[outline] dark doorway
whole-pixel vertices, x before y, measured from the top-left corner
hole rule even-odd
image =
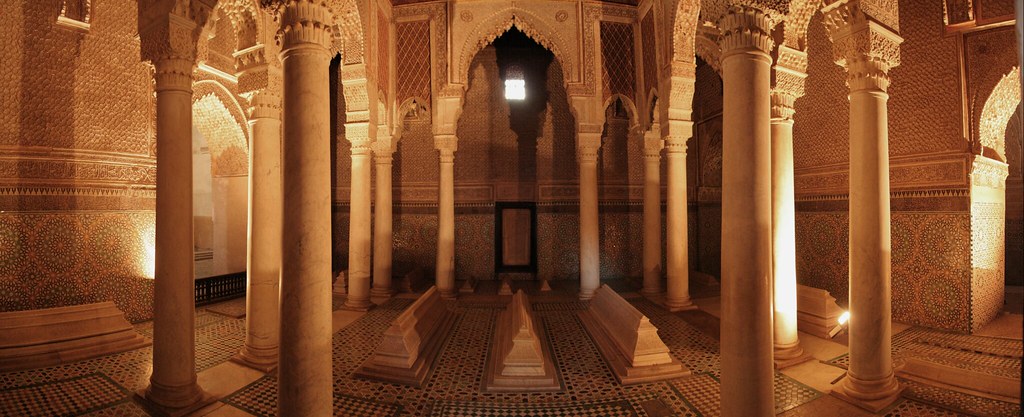
[[[497,202],[495,208],[495,272],[500,273],[512,272],[527,273],[536,273],[537,269],[536,228],[536,204],[532,202]]]

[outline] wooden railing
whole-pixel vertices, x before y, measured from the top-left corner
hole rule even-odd
[[[197,306],[209,304],[219,301],[244,296],[246,292],[246,272],[242,272],[232,274],[203,278],[195,280],[195,303]]]

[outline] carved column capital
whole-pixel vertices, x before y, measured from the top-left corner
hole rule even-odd
[[[771,106],[772,119],[792,120],[794,112],[794,99],[801,97],[804,93],[807,63],[807,53],[784,45],[778,45],[775,54],[775,62],[772,73],[772,83]]]
[[[282,56],[287,55],[291,50],[311,46],[322,47],[325,54],[332,44],[332,28],[334,24],[334,19],[330,7],[322,0],[264,0],[264,4],[276,12],[280,26],[276,36],[277,43],[280,45]]]
[[[248,112],[250,120],[265,118],[270,119],[281,120],[282,116],[282,98],[279,92],[268,89],[264,89],[250,93],[248,98],[249,104]]]
[[[348,122],[344,124],[345,130],[345,138],[350,142],[352,155],[364,155],[369,156],[372,152],[371,146],[372,142],[369,122]]]
[[[665,141],[660,137],[660,133],[653,129],[644,134],[644,157],[648,160],[659,160],[661,156],[661,152],[665,147]]]
[[[189,18],[174,14],[168,13],[152,19],[146,25],[140,29],[140,52],[143,60],[152,62],[155,68],[156,90],[161,91],[175,90],[191,92],[192,74],[195,66],[196,54],[196,42],[197,23]]]
[[[689,138],[693,136],[693,122],[688,120],[669,120],[667,123],[667,129],[664,129],[665,137],[665,144],[666,154],[674,154],[681,153],[685,155],[687,148],[687,142]]]
[[[377,164],[391,164],[395,150],[394,136],[387,135],[389,136],[378,135],[377,140],[375,140],[371,146],[373,151],[374,159]],[[382,130],[379,127],[378,130]]]
[[[452,163],[454,160],[454,155],[458,147],[458,138],[454,135],[434,135],[434,146],[439,152],[439,156],[442,163]]]
[[[904,41],[897,33],[871,16],[865,13],[860,0],[844,0],[830,4],[822,9],[825,16],[825,23],[828,34],[833,43],[833,51],[835,62],[846,69],[848,74],[847,80],[851,91],[868,90],[887,91],[889,83],[888,71],[900,63],[899,45]]]
[[[580,163],[589,162],[597,162],[598,154],[601,144],[601,133],[585,132],[577,132],[577,156]]]
[[[758,51],[770,55],[774,46],[774,41],[771,33],[776,23],[772,17],[764,11],[755,7],[744,5],[732,5],[721,18],[718,25],[721,29],[722,35],[719,40],[721,47],[723,59],[731,54],[749,51]]]

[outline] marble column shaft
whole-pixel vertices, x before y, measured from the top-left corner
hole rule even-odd
[[[836,63],[846,68],[850,102],[849,135],[849,346],[850,365],[846,377],[833,388],[833,395],[876,413],[898,400],[901,387],[895,377],[891,349],[892,330],[891,287],[891,249],[887,95],[889,83],[888,71],[899,64],[901,37],[865,13],[857,0],[845,0],[832,3],[822,8]]]
[[[600,147],[600,133],[578,133],[577,154],[579,169],[579,204],[580,214],[579,221],[580,233],[579,237],[580,257],[580,286],[579,299],[584,300],[589,300],[600,285],[599,225],[598,210],[598,184],[597,165],[598,151]]]
[[[393,247],[392,167],[392,150],[389,142],[387,148],[379,147],[374,150],[374,159],[376,166],[376,177],[374,229],[373,280],[372,295],[379,297],[390,297],[394,291],[392,285]]]
[[[332,271],[330,165],[330,96],[329,69],[330,55],[327,48],[332,37],[328,29],[333,20],[328,9],[320,3],[309,0],[294,0],[281,5],[281,55],[284,81],[283,204],[280,354],[278,380],[278,416],[330,416],[333,408],[331,275]]]
[[[697,307],[692,303],[689,293],[688,216],[687,178],[686,169],[687,137],[669,136],[665,143],[666,150],[667,176],[666,241],[667,288],[665,302],[666,307],[671,311],[691,310]]]
[[[371,244],[371,202],[372,154],[368,132],[368,122],[346,124],[346,135],[351,144],[351,164],[348,271],[348,294],[344,305],[347,310],[366,311],[373,305],[370,300]]]
[[[775,412],[773,403],[772,304],[771,165],[770,78],[772,41],[770,33],[774,25],[770,18],[757,8],[735,5],[719,22],[723,32],[721,61],[723,84],[722,285],[721,348],[721,416],[734,417],[773,416]]]
[[[438,239],[436,265],[436,285],[443,298],[455,298],[456,294],[455,283],[455,240],[454,225],[455,221],[454,206],[454,162],[457,149],[457,138],[453,135],[435,135],[435,147],[439,152],[439,169]]]
[[[282,200],[281,156],[282,152],[280,95],[261,90],[251,98],[250,131],[249,188],[248,223],[249,233],[247,267],[246,338],[238,358],[245,364],[261,370],[268,370],[276,366],[278,359],[280,316],[279,305],[281,269]]]
[[[893,374],[891,350],[891,248],[887,105],[888,95],[882,85],[850,79],[850,193],[849,200],[850,220],[849,231],[850,289],[849,302],[850,365],[847,378],[843,381],[846,394],[857,399],[871,401],[892,397],[900,390]],[[871,66],[877,63],[857,62],[854,66]],[[853,69],[852,73],[863,74],[862,69]]]
[[[643,284],[641,292],[645,295],[650,296],[660,294],[662,290],[661,281],[662,277],[661,250],[662,245],[661,234],[661,172],[660,167],[661,151],[664,146],[663,142],[660,138],[660,132],[648,132],[645,138],[644,161],[643,216]]]
[[[797,315],[797,289],[795,235],[795,209],[793,143],[793,96],[785,93],[772,93],[771,148],[772,229],[773,271],[772,277],[773,287],[774,357],[777,364],[798,363],[805,356],[799,342]]]
[[[203,400],[205,394],[198,385],[195,366],[194,310],[195,312],[192,192],[192,59],[170,58],[154,61],[156,72],[157,160],[153,349],[153,369],[149,386],[144,393],[145,398],[159,406],[175,409],[186,408]]]

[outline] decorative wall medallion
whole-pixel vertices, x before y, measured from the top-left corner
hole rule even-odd
[[[467,10],[460,13],[460,17],[462,21],[466,22],[470,22],[472,21],[474,16],[473,16],[472,12]]]
[[[563,22],[567,20],[568,18],[568,13],[564,10],[559,10],[555,15],[555,20],[558,22]]]

